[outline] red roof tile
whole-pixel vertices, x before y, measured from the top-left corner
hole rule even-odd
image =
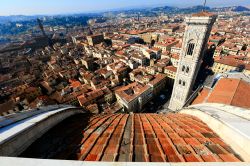
[[[228,162],[239,162],[240,160],[233,155],[231,154],[219,154],[219,156],[223,161]]]
[[[185,154],[183,155],[187,163],[188,162],[202,162],[203,161],[198,155],[194,154],[190,153],[192,154]]]
[[[214,14],[209,12],[203,11],[202,12],[196,13],[191,16],[196,17],[210,17],[214,15]]]
[[[248,93],[243,93],[250,90],[250,84],[244,81],[238,79],[234,79],[224,78],[218,82],[213,91],[208,99],[208,102],[217,102],[226,104],[230,104],[243,107],[248,108],[250,107],[250,104],[248,100],[250,98],[250,94]]]
[[[246,93],[244,92],[250,91],[250,84],[247,82],[243,80],[238,79],[226,78],[221,78],[217,83],[214,88],[215,89],[210,90],[206,88],[203,89],[198,97],[194,100],[192,104],[196,104],[205,102],[212,103],[220,103],[241,107],[246,108],[250,108],[250,104],[249,100],[250,96],[250,93]]]
[[[134,114],[130,115],[126,114],[113,114],[111,115],[100,115],[92,118],[88,127],[82,132],[83,136],[82,145],[77,154],[79,160],[92,161],[130,161],[145,162],[149,161],[154,162],[205,162],[228,161],[240,161],[234,151],[219,138],[217,134],[212,131],[207,125],[197,118],[190,115],[180,114],[169,114],[165,115],[155,114]]]
[[[211,90],[207,88],[203,88],[201,91],[192,103],[192,104],[196,104],[203,103],[208,95],[210,91]]]
[[[202,159],[206,162],[221,162],[221,160],[219,158],[212,154],[207,154],[209,155],[201,155]]]
[[[222,58],[218,57],[218,60],[216,57],[215,62],[217,63],[226,65],[230,66],[237,67],[240,65],[244,65],[244,61],[236,59],[232,57],[228,57],[220,59]]]
[[[168,155],[167,157],[169,162],[185,162],[185,160],[182,155],[176,154],[178,155]]]
[[[192,137],[193,138],[184,138],[185,142],[190,145],[194,146],[198,145],[202,145],[201,144],[197,139]]]

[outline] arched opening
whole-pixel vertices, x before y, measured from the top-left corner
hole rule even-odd
[[[185,71],[185,66],[183,66],[182,69],[182,71]]]
[[[190,40],[187,45],[187,50],[186,54],[192,56],[193,54],[195,45],[194,40]]]
[[[179,82],[180,86],[182,82],[180,79]]]

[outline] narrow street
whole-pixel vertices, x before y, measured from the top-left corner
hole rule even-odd
[[[151,101],[147,103],[142,111],[144,113],[154,113],[167,112],[169,111],[168,107],[171,96],[171,94],[172,92],[167,89],[168,90],[162,91],[162,93],[160,94]]]

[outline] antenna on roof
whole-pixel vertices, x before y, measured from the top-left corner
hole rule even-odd
[[[204,2],[203,10],[202,10],[204,13],[206,6],[206,0]]]

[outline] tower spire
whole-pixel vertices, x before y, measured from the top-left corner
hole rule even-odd
[[[206,0],[204,0],[203,11],[205,11],[206,5]]]

